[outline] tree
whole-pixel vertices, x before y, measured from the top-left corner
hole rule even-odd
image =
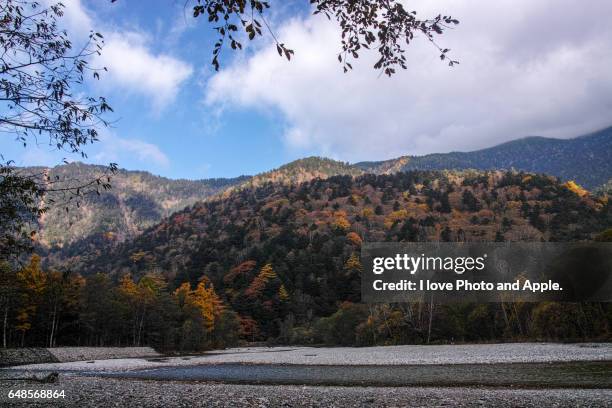
[[[478,200],[470,190],[466,189],[463,193],[462,197],[462,201],[467,210],[471,212],[476,212],[480,210],[481,206]]]
[[[88,61],[92,56],[100,54],[103,42],[101,34],[91,32],[85,44],[75,46],[66,33],[59,28],[58,21],[63,15],[64,6],[60,3],[45,7],[32,0],[5,0],[0,6],[0,101],[2,105],[0,116],[0,133],[13,137],[25,146],[31,143],[39,143],[46,139],[49,145],[57,150],[85,154],[82,148],[98,139],[98,127],[108,125],[102,114],[112,110],[103,97],[84,96],[81,87],[87,73],[98,79],[100,70],[89,66]],[[47,173],[27,174],[15,168],[12,161],[0,162],[0,257],[7,258],[24,249],[29,248],[27,225],[35,221],[51,202],[58,201],[65,203],[90,192],[109,187],[108,174],[103,174],[94,180],[76,183],[66,180],[50,179]],[[46,197],[51,192],[58,193],[53,197]]]
[[[81,289],[84,285],[84,281],[81,276],[67,272],[62,273],[55,270],[50,270],[46,275],[46,283],[43,298],[48,314],[49,333],[48,340],[48,347],[55,347],[60,327],[60,321],[64,312],[68,310],[78,310],[79,306],[79,300]]]
[[[0,261],[0,308],[2,323],[2,347],[7,349],[7,337],[9,313],[16,303],[19,292],[19,288],[17,284],[17,279],[15,271],[8,262]]]
[[[115,301],[115,291],[111,281],[107,274],[98,273],[86,279],[85,286],[81,288],[79,295],[79,306],[81,310],[79,317],[79,321],[84,333],[88,345],[101,346],[108,344],[121,335],[120,330],[115,330],[120,327],[123,320],[118,312],[118,302]]]
[[[166,287],[166,283],[164,279],[161,275],[154,273],[148,273],[135,283],[130,275],[126,275],[120,280],[119,293],[129,307],[129,312],[132,322],[132,328],[133,344],[136,346],[140,345],[143,337],[144,327],[148,312]]]
[[[44,296],[49,308],[50,333],[49,336],[48,347],[53,347],[54,345],[57,334],[57,328],[59,319],[61,304],[63,300],[64,292],[64,276],[57,271],[50,271],[47,275],[47,284],[45,288]]]
[[[199,282],[195,290],[191,294],[190,301],[192,306],[194,306],[199,312],[204,321],[207,331],[210,332],[214,329],[215,317],[220,314],[222,308],[222,303],[216,293],[212,284],[209,280],[206,278]]]
[[[441,204],[439,210],[442,213],[449,213],[451,212],[451,208],[449,200],[449,195],[448,191],[445,191],[440,198],[440,202]]]
[[[362,243],[362,239],[359,234],[358,234],[355,232],[349,232],[347,235],[347,240],[353,245],[358,248],[360,247]]]
[[[45,289],[46,281],[45,276],[41,268],[41,257],[35,254],[31,258],[29,263],[17,273],[16,277],[19,287],[20,295],[19,306],[17,310],[17,323],[16,328],[21,334],[21,344],[23,347],[25,340],[25,333],[31,329],[33,320],[39,305],[41,296]]]
[[[347,231],[351,226],[351,225],[344,211],[337,211],[334,215],[334,217],[333,228],[338,231],[341,232]]]
[[[445,29],[458,24],[458,20],[450,16],[439,15],[428,19],[418,19],[416,11],[407,11],[399,0],[309,0],[314,15],[322,15],[330,20],[334,19],[341,29],[340,51],[337,56],[345,73],[352,68],[352,61],[358,58],[362,49],[377,51],[379,58],[374,65],[375,69],[380,70],[390,77],[398,68],[407,69],[405,46],[410,44],[418,34],[422,34],[440,53],[440,59],[452,66],[459,62],[448,58],[449,49],[440,47],[435,40],[435,35],[442,35]],[[224,47],[228,46],[233,50],[241,50],[243,46],[240,37],[241,32],[246,34],[251,41],[267,32],[273,37],[279,55],[290,60],[295,52],[278,39],[272,29],[265,15],[270,7],[270,1],[258,0],[190,0],[186,4],[191,3],[193,17],[206,19],[217,33],[212,53],[212,64],[216,71],[220,69],[219,58]]]
[[[449,16],[440,15],[429,19],[418,19],[416,11],[407,11],[399,0],[368,0],[364,1],[338,0],[310,0],[314,15],[322,14],[330,20],[334,19],[341,29],[341,47],[337,57],[345,73],[352,68],[352,61],[358,58],[362,49],[372,49],[378,52],[379,58],[373,66],[390,76],[395,73],[396,67],[407,69],[407,64],[404,47],[413,41],[417,33],[421,34],[440,51],[440,59],[454,65],[457,61],[447,58],[448,49],[439,47],[435,41],[435,35],[441,35],[447,28],[460,22]],[[218,70],[221,51],[227,43],[232,50],[243,49],[238,34],[242,31],[248,35],[249,41],[262,34],[265,29],[275,41],[278,54],[290,60],[294,52],[276,37],[264,15],[270,7],[269,1],[251,0],[194,0],[193,17],[206,17],[218,35],[213,50],[212,65]]]
[[[265,291],[268,286],[269,282],[273,282],[278,280],[277,275],[273,269],[271,264],[266,264],[261,270],[259,274],[255,278],[245,292],[247,296],[252,298],[256,298],[263,295]]]
[[[216,293],[212,284],[205,276],[192,291],[190,283],[184,283],[174,291],[174,295],[179,307],[182,311],[184,319],[181,326],[182,334],[181,349],[201,350],[209,346],[214,336],[219,342],[223,339],[233,342],[239,330],[238,325],[238,316],[234,313],[226,310],[221,300]],[[228,332],[235,329],[234,334]]]

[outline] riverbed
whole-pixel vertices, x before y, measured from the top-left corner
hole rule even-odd
[[[573,344],[524,343],[512,344],[371,347],[367,348],[261,347],[228,349],[195,356],[130,358],[30,365],[0,369],[0,404],[31,406],[32,400],[7,400],[9,389],[52,389],[65,391],[65,398],[52,401],[54,406],[175,406],[302,407],[443,406],[612,406],[612,344]],[[51,372],[59,372],[59,383],[42,384],[32,381],[33,377],[40,378]]]

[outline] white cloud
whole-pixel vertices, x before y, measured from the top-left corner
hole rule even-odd
[[[63,8],[64,14],[60,22],[68,27],[72,33],[84,38],[89,32],[95,28],[95,24],[82,4],[80,0],[62,0],[61,2],[65,7]],[[58,2],[54,0],[46,0],[46,4],[57,4]]]
[[[496,2],[463,0],[428,2],[422,0],[409,3],[424,17],[446,12],[461,20],[460,26],[440,38],[441,45],[452,49],[452,56],[462,63],[452,69],[439,61],[437,52],[426,40],[415,41],[408,49],[409,68],[388,79],[372,69],[376,55],[363,53],[350,74],[343,74],[335,58],[339,48],[338,28],[323,17],[290,20],[277,31],[283,42],[297,52],[290,63],[280,58],[271,44],[214,76],[207,86],[206,100],[209,105],[216,105],[279,110],[286,122],[285,143],[298,151],[314,151],[348,160],[381,159],[409,153],[413,154],[482,148],[519,137],[534,134],[559,137],[569,137],[612,124],[612,26],[604,20],[592,17],[612,14],[612,2],[601,0],[580,3],[567,0],[500,0]]]
[[[170,105],[175,99],[182,85],[193,73],[193,67],[188,63],[170,55],[154,52],[145,33],[132,30],[125,30],[105,25],[103,21],[97,21],[83,5],[80,0],[63,1],[65,13],[62,21],[76,37],[86,39],[92,29],[104,34],[104,45],[101,56],[91,65],[99,67],[104,66],[110,71],[101,76],[101,84],[108,89],[133,92],[143,95],[149,99],[155,111],[159,111]]]
[[[92,157],[97,163],[106,164],[110,162],[128,161],[136,161],[148,166],[152,164],[155,166],[167,167],[170,163],[168,158],[157,145],[138,139],[120,137],[110,132],[106,132],[100,136],[100,141],[96,146],[97,153]]]
[[[119,33],[115,32],[108,36],[99,62],[109,69],[106,80],[110,80],[110,86],[118,86],[128,90],[137,92],[151,98],[154,108],[160,110],[172,103],[175,99],[183,82],[191,76],[193,69],[191,65],[168,55],[161,54],[155,55],[148,49],[145,37],[139,33],[131,32],[125,32]]]
[[[164,168],[170,166],[170,161],[166,155],[157,145],[134,138],[126,138],[118,136],[108,129],[102,129],[99,135],[99,141],[87,149],[89,154],[87,158],[83,158],[79,154],[75,154],[68,151],[58,151],[53,144],[41,143],[28,145],[15,164],[19,166],[54,166],[61,163],[65,160],[69,162],[78,161],[105,165],[111,162],[128,162],[136,164],[141,168],[145,168],[154,172],[160,167]]]

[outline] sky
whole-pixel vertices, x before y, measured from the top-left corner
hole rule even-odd
[[[612,125],[612,23],[612,2],[608,0],[496,0],[413,0],[403,2],[422,18],[448,13],[461,22],[437,40],[461,64],[451,67],[439,60],[437,50],[423,38],[418,38],[407,48],[408,68],[389,78],[372,68],[377,54],[365,52],[346,75],[336,58],[340,47],[339,27],[320,16],[312,16],[306,0],[271,1],[270,24],[278,39],[296,52],[291,62],[279,57],[270,34],[256,40],[240,52],[223,50],[220,71],[215,72],[210,64],[214,33],[204,18],[194,19],[183,0],[124,1],[62,0],[66,7],[62,23],[76,44],[92,30],[101,32],[106,40],[101,57],[93,63],[108,68],[99,81],[88,81],[84,93],[105,96],[115,111],[108,118],[113,125],[100,131],[100,141],[86,148],[86,160],[42,144],[24,147],[5,136],[0,142],[0,153],[20,165],[56,165],[64,159],[100,164],[115,162],[126,169],[145,170],[165,177],[196,179],[260,173],[301,157],[316,155],[351,162],[388,159],[406,155],[475,150],[529,135],[569,138]]]

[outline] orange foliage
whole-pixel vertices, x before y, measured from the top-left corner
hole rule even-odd
[[[351,225],[348,219],[347,220],[347,215],[346,211],[340,210],[341,211],[336,211],[334,214],[334,218],[333,227],[337,229],[343,230],[347,230],[349,229]]]
[[[180,287],[175,290],[174,294],[177,298],[180,308],[188,307],[198,312],[203,320],[207,331],[213,331],[215,320],[220,315],[224,307],[222,302],[216,293],[212,284],[205,276],[193,291],[189,283],[183,283]]]
[[[277,278],[277,276],[273,269],[271,264],[266,264],[261,270],[257,277],[253,281],[249,287],[245,290],[245,295],[252,298],[259,296],[263,291],[269,281]]]
[[[343,217],[339,216],[341,217],[336,217],[333,223],[333,227],[342,230],[346,231],[347,230],[352,226],[346,217]]]
[[[362,242],[362,240],[360,236],[356,233],[354,232],[350,232],[347,234],[347,238],[351,244],[352,244],[358,247],[361,246]]]
[[[239,276],[248,274],[250,272],[254,269],[256,265],[256,261],[251,260],[247,260],[238,265],[233,268],[224,276],[223,280],[225,284],[229,284],[236,280]]]

